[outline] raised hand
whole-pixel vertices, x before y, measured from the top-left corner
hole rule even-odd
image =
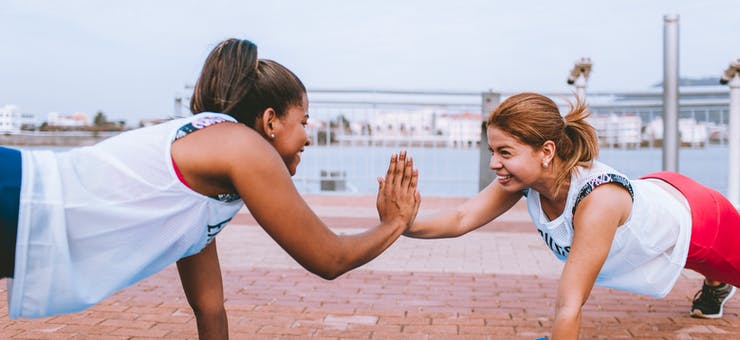
[[[417,215],[421,199],[417,189],[418,179],[418,169],[414,169],[412,157],[407,157],[406,150],[397,155],[392,155],[385,179],[378,177],[379,187],[377,198],[377,205],[380,221],[383,223],[392,223],[396,222],[404,224],[404,230],[408,228],[413,222]]]

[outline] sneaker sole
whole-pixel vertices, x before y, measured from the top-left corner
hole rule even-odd
[[[724,306],[727,301],[734,296],[735,293],[737,289],[734,285],[732,288],[730,292],[726,298],[723,301],[720,306],[720,310],[719,313],[715,314],[704,314],[699,310],[693,310],[690,312],[690,316],[693,317],[697,318],[714,319],[721,318],[723,315]]]

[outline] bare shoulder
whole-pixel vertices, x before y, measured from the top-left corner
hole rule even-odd
[[[249,171],[273,172],[281,168],[280,158],[275,150],[259,133],[248,127],[239,123],[224,122],[203,128],[189,134],[173,143],[172,150],[172,155],[176,162],[187,178],[197,181],[201,179],[205,181],[214,179],[223,182],[231,182],[236,171],[242,174]]]
[[[181,148],[186,149],[189,154],[196,154],[209,155],[212,157],[221,157],[232,158],[236,155],[244,156],[252,151],[269,151],[269,145],[257,132],[241,123],[225,122],[206,127],[192,133],[177,141],[176,144],[182,144]]]
[[[253,129],[248,127],[243,124],[234,122],[224,122],[206,127],[191,134],[194,137],[200,137],[199,142],[219,143],[224,147],[238,143],[225,143],[230,141],[235,142],[253,140],[262,140],[262,137]]]
[[[576,208],[576,212],[582,216],[587,215],[602,218],[610,217],[618,219],[620,224],[624,222],[630,214],[632,205],[632,197],[627,189],[621,185],[616,183],[607,183],[597,187],[580,202]]]
[[[615,203],[626,203],[631,204],[632,198],[629,190],[619,183],[615,183],[607,183],[600,185],[593,190],[584,200],[584,201],[590,197],[592,201],[593,200],[606,201],[611,201]]]

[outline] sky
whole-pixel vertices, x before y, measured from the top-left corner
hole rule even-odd
[[[231,37],[248,39],[257,44],[260,57],[278,61],[296,73],[309,89],[369,89],[482,92],[489,91],[515,92],[519,91],[566,92],[574,90],[565,80],[576,59],[589,56],[593,63],[587,91],[634,91],[647,89],[663,79],[663,32],[665,15],[679,15],[679,70],[681,77],[718,77],[731,61],[740,58],[740,0],[655,0],[590,1],[582,0],[541,1],[481,0],[377,0],[369,1],[313,0],[269,1],[117,0],[1,0],[0,5],[0,106],[14,104],[22,111],[44,116],[49,112],[94,114],[102,110],[109,119],[137,123],[138,119],[171,116],[175,96],[187,93],[186,86],[194,84],[207,54],[218,42]]]

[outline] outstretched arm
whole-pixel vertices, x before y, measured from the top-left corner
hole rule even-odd
[[[209,158],[199,163],[209,165],[214,177],[221,178],[231,183],[239,194],[256,220],[271,237],[304,268],[326,279],[332,279],[375,258],[399,237],[415,217],[418,210],[420,198],[417,190],[418,174],[411,161],[407,161],[404,155],[394,157],[391,161],[385,179],[380,182],[378,204],[380,223],[362,233],[353,235],[337,235],[324,224],[309,207],[297,191],[284,162],[272,146],[253,130],[242,125],[222,123],[199,132],[211,133],[210,137],[202,139],[202,147],[210,146],[220,151],[200,155]],[[186,139],[197,143],[194,133]]]
[[[186,297],[196,317],[199,339],[228,339],[228,326],[226,312],[224,306],[224,298],[222,280],[215,239],[199,253],[182,259],[177,262],[178,271]]]
[[[427,217],[419,217],[403,235],[416,238],[438,238],[457,237],[483,226],[510,209],[523,195],[519,192],[507,192],[498,183],[494,181],[476,195],[459,206]]]
[[[582,313],[582,307],[586,302],[594,285],[596,279],[609,253],[617,228],[625,222],[630,213],[632,200],[626,190],[616,184],[605,184],[597,188],[583,200],[579,203],[574,216],[574,239],[560,279],[557,298],[555,319],[553,329],[553,339],[576,339],[579,333]]]

